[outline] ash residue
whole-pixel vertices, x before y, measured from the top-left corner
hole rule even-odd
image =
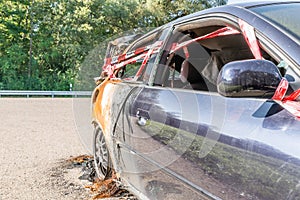
[[[96,172],[94,166],[94,161],[92,157],[87,155],[81,155],[83,156],[71,157],[70,159],[59,162],[57,166],[50,169],[49,176],[49,185],[60,193],[63,199],[102,199],[127,200],[137,200],[137,198],[125,189],[120,181],[113,172],[111,179],[103,180],[99,180],[96,175]]]
[[[51,187],[60,193],[61,197],[64,199],[79,199],[86,200],[91,198],[92,196],[88,189],[84,187],[84,182],[80,181],[78,178],[81,172],[81,165],[78,165],[68,160],[64,160],[60,162],[59,162],[57,166],[51,168],[49,172],[49,182],[48,182],[46,187]]]

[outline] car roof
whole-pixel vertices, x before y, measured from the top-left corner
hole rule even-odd
[[[226,13],[234,15],[239,16],[238,13],[243,10],[244,11],[251,7],[261,6],[275,4],[282,4],[293,3],[298,2],[299,4],[300,1],[262,1],[260,2],[252,2],[238,3],[226,5],[221,6],[212,8],[205,9],[191,14],[177,19],[171,22],[170,23],[170,24],[174,24],[178,23],[183,22],[191,18],[195,18],[200,17],[200,16],[205,14],[220,13]]]
[[[158,27],[144,35],[140,38],[138,40],[146,37],[152,33],[160,30],[167,29],[175,25],[187,22],[191,20],[199,18],[203,16],[213,14],[211,15],[217,14],[221,14],[234,16],[242,19],[261,32],[264,32],[273,41],[277,41],[279,46],[286,51],[286,53],[290,55],[299,66],[300,64],[300,57],[298,56],[300,51],[300,46],[293,41],[282,33],[276,32],[276,28],[267,26],[269,22],[265,22],[261,17],[248,9],[254,7],[259,6],[281,4],[300,3],[300,1],[263,1],[261,2],[252,2],[231,4],[207,9],[199,11],[177,19],[170,22],[159,27]],[[265,28],[268,27],[268,29]]]
[[[241,2],[232,4],[228,4],[234,6],[238,6],[246,8],[246,7],[259,6],[271,4],[280,4],[284,3],[299,2],[299,1],[288,0],[284,1],[282,0],[280,1],[276,0],[278,1],[274,0],[276,1],[272,0],[274,1],[255,1]]]
[[[300,1],[288,1],[290,0],[284,1],[280,1],[276,0],[278,1],[268,1],[254,2],[238,3],[226,5],[221,6],[212,8],[205,9],[191,14],[178,18],[170,22],[156,28],[149,32],[145,34],[140,38],[139,39],[143,38],[152,33],[162,29],[165,29],[174,25],[177,24],[190,20],[190,19],[199,17],[206,14],[222,13],[227,14],[233,15],[237,17],[242,17],[243,13],[248,12],[247,9],[251,7],[268,5],[275,4],[280,4],[293,3],[297,2],[300,3]]]

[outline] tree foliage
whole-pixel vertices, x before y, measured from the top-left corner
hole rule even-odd
[[[227,1],[217,0],[208,1],[203,0],[102,0],[7,0],[0,2],[1,11],[0,18],[0,89],[20,89],[43,90],[68,90],[70,83],[74,84],[75,80],[80,72],[82,66],[92,66],[100,70],[102,57],[98,56],[103,52],[104,47],[100,45],[109,38],[123,33],[130,30],[136,30],[140,28],[153,27],[159,26],[177,18],[199,10],[224,4]]]

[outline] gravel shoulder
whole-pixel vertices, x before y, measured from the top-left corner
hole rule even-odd
[[[80,175],[80,168],[69,169],[63,164],[65,160],[71,157],[89,153],[82,144],[75,125],[72,104],[72,99],[66,98],[0,98],[0,191],[0,199],[83,199],[87,199],[91,196],[88,190],[84,188],[83,183],[78,178]]]

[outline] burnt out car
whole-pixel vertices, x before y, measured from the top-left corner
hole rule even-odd
[[[114,173],[139,199],[293,199],[300,199],[300,105],[298,97],[300,93],[300,2],[260,2],[230,5],[205,10],[176,20],[141,36],[130,36],[110,43],[102,74],[92,95],[93,123],[95,128],[94,137],[94,156],[98,177],[104,179],[109,177]]]

